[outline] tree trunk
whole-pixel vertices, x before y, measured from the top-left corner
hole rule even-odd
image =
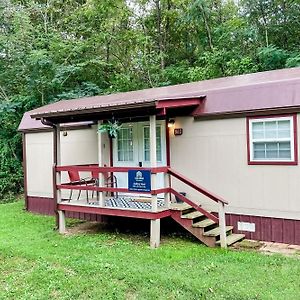
[[[268,29],[266,16],[265,11],[263,6],[262,1],[259,1],[259,9],[260,9],[263,22],[265,34],[265,38],[266,46],[267,47],[269,46],[269,42]]]
[[[211,31],[209,24],[208,18],[205,11],[205,8],[202,2],[200,5],[202,16],[204,23],[207,36],[208,42],[209,47],[211,51],[213,51],[213,47]]]
[[[155,0],[156,11],[157,17],[157,26],[158,40],[158,44],[160,59],[160,63],[161,69],[163,69],[165,68],[164,51],[163,37],[162,30],[161,11],[161,5],[160,0]]]

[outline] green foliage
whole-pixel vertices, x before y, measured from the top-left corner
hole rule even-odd
[[[16,197],[15,193],[11,191],[9,191],[0,198],[0,204],[4,204],[11,203],[18,201],[18,199]]]
[[[268,47],[260,48],[258,51],[258,56],[261,66],[262,70],[270,70],[284,68],[288,57],[288,53],[284,50],[280,49],[272,45]]]
[[[286,66],[287,68],[296,67],[300,67],[300,54],[297,55],[297,54],[294,56],[289,57],[286,61]]]
[[[11,191],[18,193],[22,190],[21,152],[21,139],[16,130],[24,112],[55,101],[160,86],[164,86],[225,76],[234,75],[300,65],[299,41],[300,5],[299,1],[244,0],[240,1],[224,0],[191,1],[187,0],[105,0],[57,0],[53,1],[11,0],[0,1],[0,198]]]
[[[100,125],[99,124],[98,130],[101,134],[103,132],[107,132],[110,137],[115,138],[117,137],[119,131],[122,127],[122,124],[118,124],[120,123],[116,121],[111,122],[111,121],[106,122],[108,123],[104,123]]]

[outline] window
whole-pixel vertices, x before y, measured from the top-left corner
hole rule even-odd
[[[144,143],[144,161],[150,161],[150,128],[149,126],[145,126],[143,129]],[[156,149],[157,161],[162,161],[162,157],[161,140],[161,126],[157,126],[156,129]]]
[[[118,161],[133,161],[133,132],[132,127],[128,127],[130,128],[121,128],[119,132],[118,131],[117,142]]]
[[[296,142],[294,128],[296,128],[296,116],[286,116],[284,117],[254,118],[248,118],[249,138],[248,144],[249,146],[249,163],[256,164],[276,164],[280,163],[287,164],[297,164],[297,159]]]

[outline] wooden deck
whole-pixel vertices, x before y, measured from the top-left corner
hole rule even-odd
[[[96,198],[85,200],[87,199],[73,200],[69,201],[65,200],[58,204],[58,209],[60,210],[72,212],[89,213],[104,215],[127,217],[149,219],[158,219],[170,216],[171,214],[170,209],[165,207],[163,199],[158,199],[158,210],[154,212],[151,209],[151,198],[142,198],[124,197],[121,196],[117,197],[105,197],[105,206],[100,208],[99,202]]]
[[[150,168],[130,167],[67,166],[54,166],[53,170],[54,178],[58,178],[55,185],[56,191],[55,195],[57,216],[57,222],[60,233],[64,233],[66,228],[65,218],[67,213],[84,214],[88,214],[147,219],[151,220],[150,225],[150,244],[152,248],[158,247],[160,239],[160,218],[170,217],[208,246],[214,247],[218,241],[222,247],[226,248],[228,243],[226,241],[227,236],[232,235],[232,228],[226,226],[225,213],[225,206],[228,202],[174,170],[168,167],[154,167]],[[155,188],[155,184],[149,188],[141,189],[137,188],[109,186],[105,185],[102,181],[104,173],[113,173],[118,172],[129,173],[130,171],[139,172],[147,172],[148,176],[153,177],[155,183],[156,175],[163,172],[165,184],[163,188]],[[175,178],[206,197],[218,204],[218,211],[217,215],[207,210],[181,193],[174,189],[171,185],[171,177]],[[77,180],[61,184],[61,172],[88,172],[93,174],[91,178],[96,178],[96,186],[94,180],[88,181]],[[71,201],[61,201],[61,190],[70,190]],[[83,200],[78,201],[72,198],[74,190],[79,190],[78,194]],[[178,201],[184,202],[171,205],[170,200],[175,198]],[[166,206],[163,200],[158,198],[162,193],[165,198]],[[233,240],[244,238],[240,236],[235,236]],[[104,197],[111,194],[118,197]],[[86,191],[85,196],[81,195],[81,191]],[[132,193],[137,193],[142,196],[136,196]],[[206,236],[213,233],[213,236]],[[90,195],[95,197],[88,198]],[[204,223],[206,227],[202,227]]]

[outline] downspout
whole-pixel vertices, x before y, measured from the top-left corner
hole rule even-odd
[[[57,191],[56,187],[57,185],[56,172],[56,168],[58,159],[57,150],[57,128],[56,124],[53,123],[43,118],[42,117],[41,122],[42,124],[53,128],[53,163],[52,172],[53,188],[54,208],[55,215],[56,221],[56,229],[58,229],[59,222],[58,213]]]

